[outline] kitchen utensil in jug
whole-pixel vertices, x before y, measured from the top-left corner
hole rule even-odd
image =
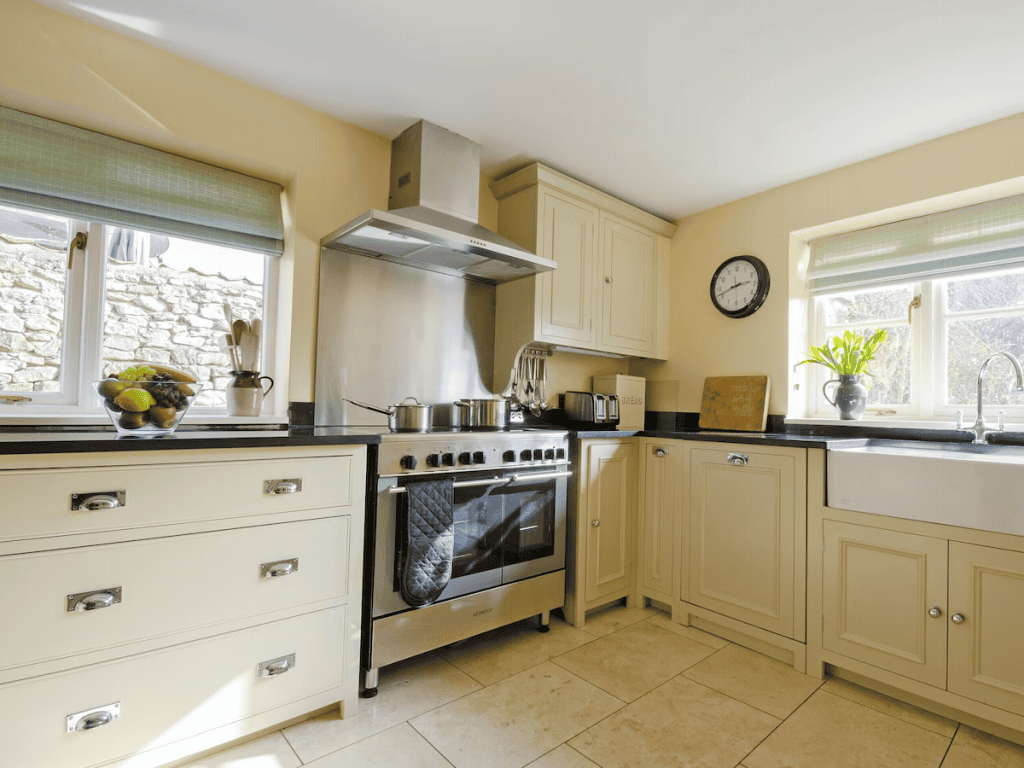
[[[237,370],[232,372],[233,378],[226,389],[228,415],[233,416],[260,416],[264,398],[274,386],[274,380],[268,376],[260,376],[259,371],[249,371]],[[263,381],[270,382],[264,390]]]

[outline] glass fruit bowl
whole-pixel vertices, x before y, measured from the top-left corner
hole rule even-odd
[[[119,435],[146,436],[168,435],[173,433],[202,388],[202,383],[167,381],[120,381],[114,378],[91,382],[93,387],[102,399],[103,406]]]

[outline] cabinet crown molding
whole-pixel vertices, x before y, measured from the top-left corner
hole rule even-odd
[[[558,190],[598,207],[620,218],[665,237],[672,238],[677,230],[676,225],[585,184],[538,162],[530,165],[501,179],[491,182],[489,188],[497,201],[537,184],[542,184]]]

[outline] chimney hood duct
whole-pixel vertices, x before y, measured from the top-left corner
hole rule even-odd
[[[556,268],[555,262],[538,256],[478,225],[480,148],[478,144],[434,124],[421,120],[406,130],[392,142],[389,211],[370,210],[324,238],[320,246],[494,284],[503,283]]]

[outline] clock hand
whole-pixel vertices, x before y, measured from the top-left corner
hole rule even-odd
[[[718,297],[721,298],[727,293],[732,290],[740,286],[747,284],[752,281],[748,281],[739,282],[735,284],[721,293],[717,294]]]

